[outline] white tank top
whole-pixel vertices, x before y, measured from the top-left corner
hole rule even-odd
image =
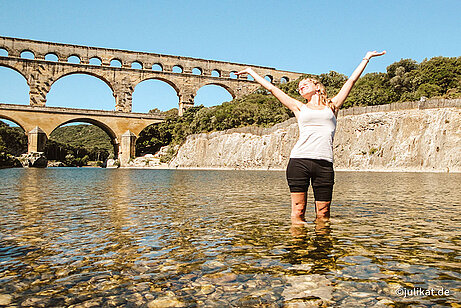
[[[333,141],[337,123],[336,118],[332,110],[327,106],[321,110],[316,110],[308,108],[304,103],[298,115],[299,139],[291,151],[290,158],[299,158],[322,159],[333,163]]]

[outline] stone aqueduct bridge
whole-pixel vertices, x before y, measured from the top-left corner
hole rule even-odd
[[[68,108],[48,107],[6,104],[0,104],[0,117],[17,123],[28,134],[28,152],[44,152],[47,138],[56,128],[64,124],[75,122],[85,122],[93,124],[101,128],[108,134],[114,147],[114,154],[119,158],[121,165],[126,164],[130,158],[135,156],[135,147],[136,139],[140,132],[146,127],[152,124],[161,122],[163,119],[163,115],[155,114],[131,113]]]
[[[303,74],[277,70],[273,68],[211,60],[151,53],[102,48],[38,41],[0,36],[0,66],[11,68],[21,74],[26,80],[30,88],[30,106],[0,104],[0,118],[5,118],[21,125],[29,137],[29,152],[43,150],[45,140],[55,128],[65,123],[76,122],[88,122],[98,126],[107,132],[112,139],[116,150],[120,156],[121,164],[126,163],[134,154],[134,142],[140,131],[148,125],[162,121],[161,115],[132,113],[132,95],[137,84],[148,79],[156,79],[165,82],[174,88],[179,98],[178,112],[181,116],[186,108],[194,105],[194,98],[198,90],[205,85],[217,85],[223,87],[235,98],[251,93],[259,87],[257,83],[240,76],[236,77],[233,73],[250,66],[259,74],[268,78],[275,84],[296,79]],[[112,91],[115,99],[114,111],[101,111],[65,108],[46,107],[46,97],[52,86],[58,79],[72,74],[87,74],[103,80]],[[26,52],[33,55],[32,59],[23,57]],[[78,60],[69,62],[70,58]],[[115,61],[120,67],[114,65]]]

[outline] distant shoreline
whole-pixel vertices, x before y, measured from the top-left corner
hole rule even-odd
[[[165,165],[150,167],[122,167],[118,169],[156,169],[165,170],[169,169],[174,170],[220,170],[243,171],[285,171],[285,169],[277,168],[272,169],[258,168],[241,168],[219,167],[171,167],[166,164]],[[447,170],[423,170],[411,168],[405,169],[372,169],[338,168],[333,169],[339,172],[382,172],[401,173],[461,173],[461,170],[451,170],[447,172]]]
[[[119,169],[126,170],[130,169],[155,170],[185,170],[208,171],[221,171],[219,170],[228,171],[271,171],[284,172],[286,169],[273,169],[253,168],[239,169],[235,168],[217,167],[170,167],[165,164],[165,165],[150,167],[131,167],[109,168],[105,168],[92,166],[74,167],[58,167],[36,168],[31,169],[56,169],[69,168],[92,169]],[[370,172],[393,173],[454,173],[456,174],[461,173],[461,170],[451,170],[447,172],[446,170],[429,170],[407,169],[360,169],[334,168],[335,172]],[[30,168],[18,167],[0,167],[0,169],[28,169]]]

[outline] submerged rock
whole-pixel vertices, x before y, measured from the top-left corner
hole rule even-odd
[[[5,294],[0,294],[0,305],[4,306],[8,305],[12,302],[12,298],[13,299],[11,295]]]
[[[332,293],[333,291],[332,282],[323,276],[318,274],[309,274],[311,275],[286,276],[287,285],[282,293],[287,306],[297,307],[298,306],[302,307],[312,305],[319,305],[317,306],[328,305],[331,303],[333,297]]]
[[[174,307],[186,307],[186,304],[180,301],[175,297],[161,297],[156,299],[149,302],[148,301],[147,307],[150,308],[155,308]]]

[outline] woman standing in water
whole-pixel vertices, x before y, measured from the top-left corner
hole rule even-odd
[[[336,96],[329,100],[324,86],[317,80],[310,78],[304,79],[299,82],[298,91],[302,97],[306,99],[306,104],[291,97],[260,76],[250,68],[240,71],[235,75],[249,74],[260,84],[269,91],[283,104],[294,113],[297,119],[299,128],[299,139],[292,150],[286,172],[287,179],[291,194],[292,207],[291,220],[293,224],[304,224],[308,186],[311,181],[314,193],[316,214],[316,220],[328,219],[330,215],[330,207],[334,182],[333,157],[333,142],[336,126],[336,115],[371,58],[385,54],[385,52],[369,51]]]

